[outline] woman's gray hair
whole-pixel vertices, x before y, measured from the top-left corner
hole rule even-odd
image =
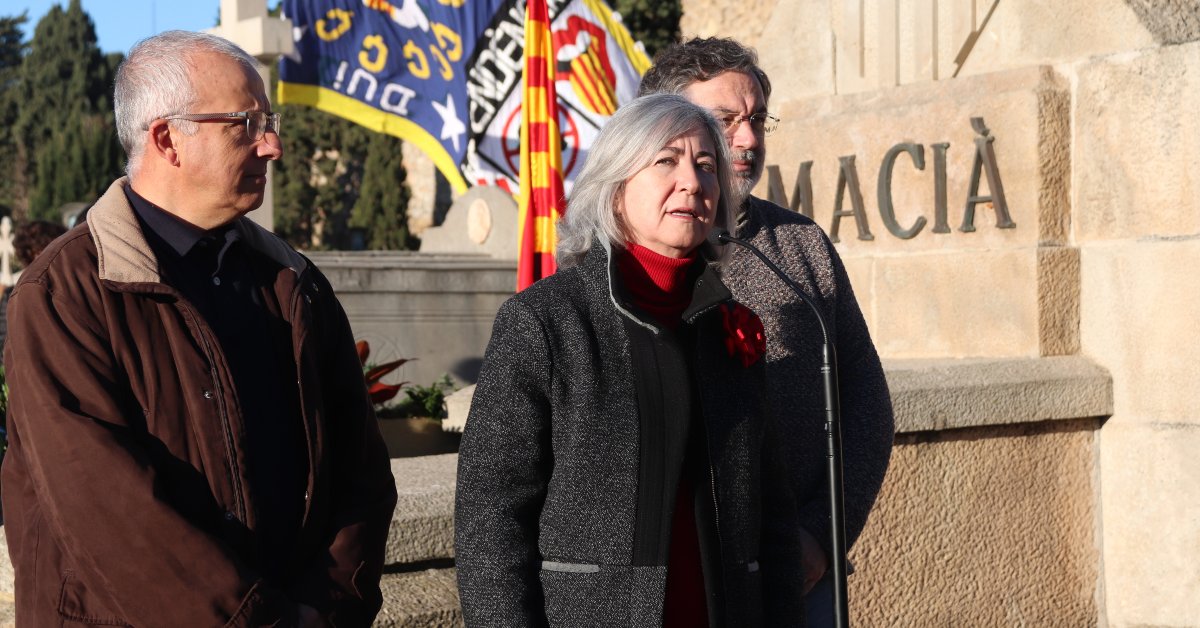
[[[627,181],[653,162],[655,156],[676,138],[695,131],[704,132],[716,151],[717,174],[720,190],[713,230],[723,228],[733,233],[735,225],[735,211],[741,201],[734,186],[727,145],[721,128],[707,111],[679,95],[655,94],[638,98],[623,106],[606,123],[593,144],[582,171],[575,182],[565,214],[558,224],[557,264],[564,268],[578,264],[590,248],[593,237],[603,237],[615,248],[623,248],[629,236],[623,229],[618,213]],[[727,247],[716,247],[706,242],[700,246],[706,259],[721,262],[725,260]]]
[[[193,57],[199,53],[212,53],[223,55],[240,64],[248,70],[257,74],[257,64],[254,58],[239,47],[225,39],[210,34],[173,30],[156,35],[138,42],[117,70],[114,89],[114,106],[118,137],[127,155],[126,173],[132,175],[137,171],[145,146],[145,132],[154,120],[171,115],[189,113],[212,113],[188,111],[197,100],[195,87],[192,82]],[[193,135],[198,129],[198,123],[179,119],[173,125],[184,134]]]

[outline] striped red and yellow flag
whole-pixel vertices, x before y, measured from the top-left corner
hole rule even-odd
[[[556,269],[554,253],[557,242],[556,221],[565,211],[562,156],[556,91],[554,82],[555,58],[552,44],[550,23],[546,0],[528,0],[525,21],[525,56],[520,147],[520,197],[517,290],[522,290],[536,281],[553,273]]]

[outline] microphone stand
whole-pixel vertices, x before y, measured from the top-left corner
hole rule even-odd
[[[812,311],[818,322],[823,339],[821,369],[825,407],[825,424],[832,555],[831,559],[834,621],[836,628],[848,628],[849,624],[847,589],[847,574],[842,452],[840,424],[840,413],[835,350],[829,338],[826,322],[818,307],[803,290],[758,249],[746,241],[732,236],[725,229],[714,229],[708,240],[718,245],[733,243],[750,251],[791,288]]]

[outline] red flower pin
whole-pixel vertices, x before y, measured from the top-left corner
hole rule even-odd
[[[744,367],[748,367],[754,363],[765,353],[766,347],[764,328],[762,322],[756,314],[741,304],[722,303],[720,307],[725,331],[725,345],[730,357],[739,357]]]

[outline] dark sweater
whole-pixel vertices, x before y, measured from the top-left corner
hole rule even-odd
[[[812,297],[827,319],[836,348],[844,455],[845,532],[851,546],[864,528],[889,463],[894,433],[894,421],[888,388],[879,359],[840,257],[821,228],[806,216],[750,196],[739,217],[737,234],[759,248]],[[722,277],[737,301],[753,310],[763,322],[767,342],[766,371],[768,386],[767,399],[800,511],[802,525],[829,551],[828,501],[824,483],[826,459],[820,357],[820,333],[812,313],[777,277],[749,252],[737,246]]]
[[[695,484],[690,474],[680,473],[671,523],[666,587],[663,612],[663,628],[705,628],[708,622],[699,538],[692,504]],[[679,328],[682,314],[692,299],[692,272],[696,267],[694,254],[686,258],[669,258],[634,243],[628,243],[625,250],[618,257],[618,270],[632,304],[650,315],[667,329],[673,331]],[[684,460],[684,469],[697,461]],[[691,422],[695,425],[696,419],[693,415]]]

